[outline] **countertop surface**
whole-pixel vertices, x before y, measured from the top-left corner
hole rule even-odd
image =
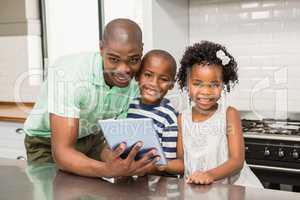
[[[0,102],[0,121],[6,121],[17,122],[21,122],[21,123],[25,121],[30,112],[33,107],[33,103],[22,103],[4,102]]]
[[[110,183],[97,178],[89,178],[81,177],[63,172],[58,170],[54,164],[28,164],[24,161],[5,159],[0,159],[0,200],[13,200],[17,199],[28,200],[49,200],[53,199],[74,200],[126,199],[176,199],[233,200],[254,200],[258,199],[269,200],[300,200],[300,193],[296,193],[264,189],[260,189],[222,184],[214,184],[207,186],[194,185],[186,184],[184,179],[171,178],[154,176],[144,177],[140,177],[135,180],[132,179],[120,181],[116,183]]]

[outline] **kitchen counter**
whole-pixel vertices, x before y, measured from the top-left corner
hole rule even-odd
[[[24,161],[7,159],[0,159],[0,178],[1,182],[0,191],[0,200],[12,200],[16,199],[29,200],[41,200],[60,199],[64,200],[85,199],[91,200],[108,199],[181,199],[228,200],[251,200],[255,199],[274,200],[300,200],[300,193],[296,193],[264,189],[260,189],[222,184],[214,184],[207,186],[194,185],[186,184],[183,179],[170,178],[164,177],[152,176],[120,181],[113,184],[97,178],[91,178],[81,177],[67,173],[58,170],[54,164],[28,164]]]
[[[20,104],[13,102],[0,102],[0,121],[20,122],[23,123],[26,119],[29,114],[29,113],[33,107],[34,103],[20,103]]]

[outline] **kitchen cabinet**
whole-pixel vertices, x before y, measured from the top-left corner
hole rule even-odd
[[[42,52],[41,27],[39,7],[39,0],[0,0],[0,69],[1,67],[0,76],[0,101],[31,102],[35,100],[39,90],[39,86],[42,80],[43,69],[42,60]]]
[[[26,159],[26,152],[24,144],[24,140],[25,134],[22,128],[23,128],[23,123],[9,122],[4,122],[0,121],[0,157],[4,158],[19,159]]]

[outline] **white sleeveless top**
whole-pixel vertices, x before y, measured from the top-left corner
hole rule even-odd
[[[182,119],[182,137],[183,143],[184,155],[185,177],[190,175],[197,170],[202,171],[206,171],[216,167],[227,161],[229,158],[227,137],[226,122],[226,112],[227,108],[223,107],[223,108],[219,105],[215,113],[208,119],[202,122],[193,122],[192,117],[192,108],[183,111],[181,121]],[[219,182],[232,184],[246,186],[250,186],[254,187],[263,188],[262,184],[247,165],[245,161],[243,169],[239,173],[219,181]]]

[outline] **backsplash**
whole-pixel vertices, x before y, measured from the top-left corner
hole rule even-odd
[[[270,117],[284,117],[286,112],[300,112],[300,44],[300,1],[294,0],[248,1],[228,0],[190,0],[190,44],[203,40],[210,40],[224,44],[237,60],[239,68],[239,83],[228,96],[229,103],[235,106],[241,110],[251,110],[258,113],[265,111],[270,111]]]

